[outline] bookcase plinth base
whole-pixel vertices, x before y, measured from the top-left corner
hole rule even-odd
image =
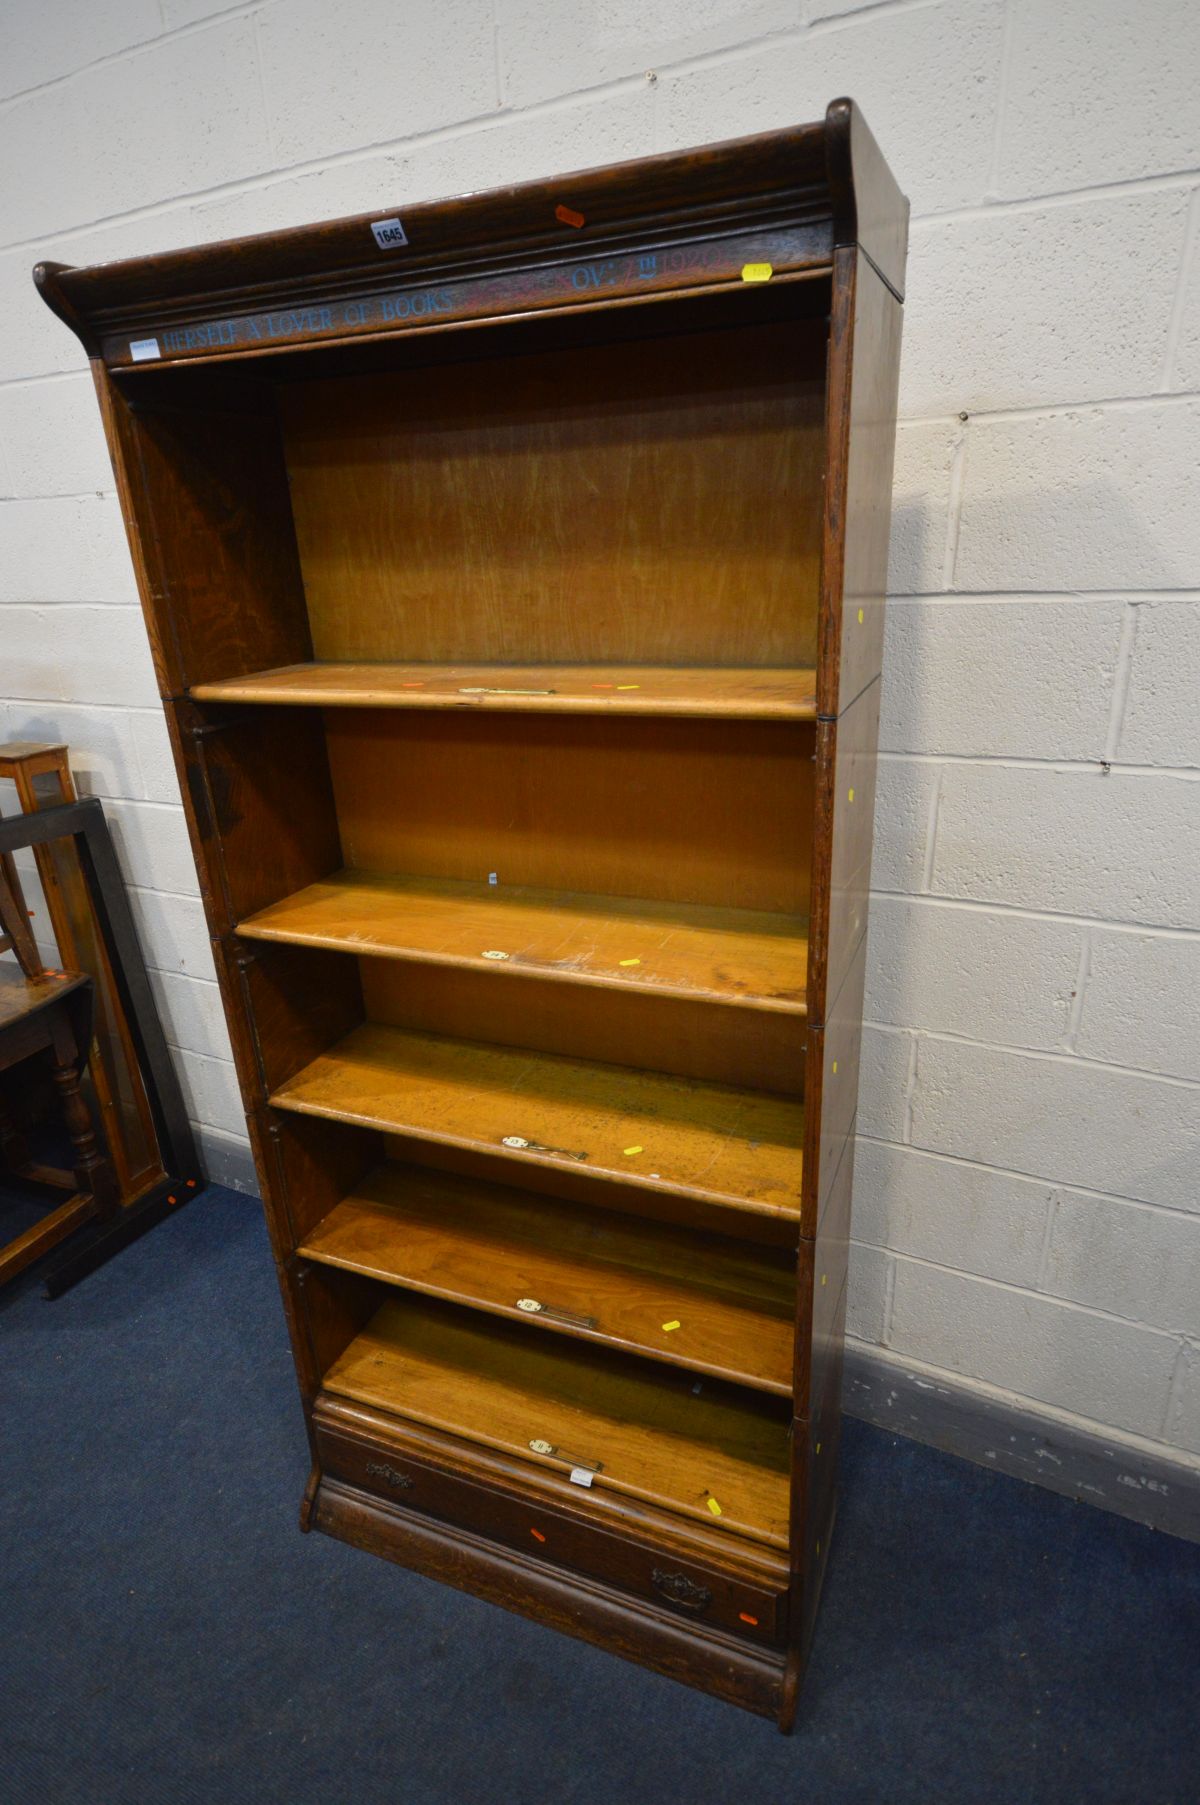
[[[786,1652],[752,1647],[732,1637],[680,1619],[606,1585],[572,1574],[549,1570],[513,1551],[443,1523],[428,1519],[326,1477],[318,1485],[312,1512],[312,1526],[350,1544],[540,1622],[777,1722],[782,1708]]]

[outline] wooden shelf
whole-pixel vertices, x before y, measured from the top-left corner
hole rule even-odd
[[[239,924],[239,933],[252,938],[375,956],[531,975],[547,979],[625,989],[642,989],[679,997],[804,1015],[807,968],[807,924],[802,917],[426,879],[345,870],[261,911]]]
[[[195,684],[189,693],[196,701],[355,708],[462,709],[699,717],[802,721],[816,719],[815,671],[808,669],[586,665],[531,665],[317,662],[283,666],[241,677]]]
[[[564,1335],[601,1343],[788,1398],[792,1393],[796,1283],[794,1262],[699,1234],[604,1210],[582,1210],[539,1195],[434,1171],[388,1164],[369,1176],[312,1231],[299,1251],[307,1258]]]
[[[275,1091],[270,1101],[279,1108],[404,1134],[419,1140],[487,1152],[498,1157],[600,1176],[608,1180],[771,1217],[799,1220],[804,1110],[799,1100],[532,1051],[468,1042],[368,1023],[357,1029]]]
[[[326,1391],[557,1470],[595,1468],[591,1496],[612,1489],[784,1552],[788,1544],[789,1470],[788,1413],[773,1401],[707,1380],[696,1390],[690,1375],[664,1373],[626,1356],[607,1355],[549,1336],[532,1336],[489,1318],[415,1298],[387,1301],[334,1364],[323,1381]],[[532,1444],[544,1443],[557,1452],[541,1453]]]

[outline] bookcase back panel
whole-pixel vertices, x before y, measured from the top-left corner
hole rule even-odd
[[[542,980],[395,961],[363,959],[361,966],[366,1012],[372,1020],[461,1038],[521,1047],[755,1089],[800,1095],[803,1089],[805,1022],[799,1017],[595,988],[578,988]]]
[[[344,859],[352,868],[487,882],[493,873],[498,884],[804,914],[809,903],[814,731],[811,724],[741,723],[551,717],[349,711],[327,714],[327,735]]]
[[[815,664],[824,449],[824,324],[784,320],[744,328],[551,349],[477,362],[280,385],[293,507],[316,657],[335,660],[792,665]]]
[[[524,1190],[552,1197],[586,1208],[601,1208],[725,1237],[735,1236],[739,1242],[775,1250],[780,1258],[795,1255],[798,1239],[796,1218],[739,1212],[732,1222],[729,1210],[681,1192],[673,1193],[632,1181],[615,1185],[581,1167],[526,1165],[520,1168],[519,1183]],[[388,1161],[467,1176],[488,1184],[513,1185],[513,1165],[481,1151],[421,1142],[406,1136],[390,1135],[385,1140]]]

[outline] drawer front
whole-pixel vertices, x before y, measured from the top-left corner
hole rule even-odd
[[[783,1640],[787,1598],[754,1583],[579,1520],[548,1505],[473,1482],[406,1453],[387,1450],[317,1425],[317,1444],[323,1472],[391,1502],[501,1543],[527,1556],[606,1582],[661,1604],[683,1619],[693,1619],[749,1638],[771,1642]]]

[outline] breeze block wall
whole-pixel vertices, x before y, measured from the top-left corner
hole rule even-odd
[[[80,789],[103,796],[132,890],[148,957],[213,1175],[251,1184],[242,1120],[181,811],[107,457],[79,345],[36,299],[29,270],[40,257],[89,263],[431,198],[808,120],[843,92],[860,102],[913,207],[899,438],[850,1330],[883,1365],[1006,1400],[1119,1445],[1136,1487],[1139,1457],[1200,1477],[1200,90],[1200,9],[1189,0],[874,0],[276,0],[223,7],[213,0],[9,0],[0,39],[0,704],[0,738],[67,738]]]

